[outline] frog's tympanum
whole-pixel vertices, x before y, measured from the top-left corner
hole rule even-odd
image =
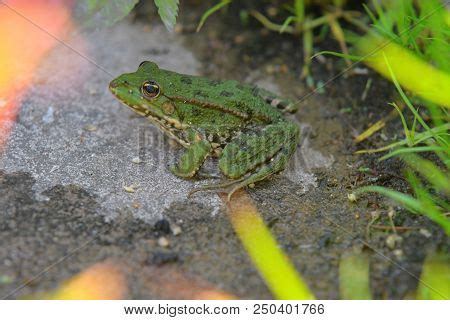
[[[217,157],[220,171],[230,180],[223,183],[205,186],[197,190],[229,188],[228,200],[236,190],[262,180],[284,169],[297,147],[299,138],[298,126],[284,118],[283,111],[294,111],[293,103],[279,98],[274,94],[263,89],[233,81],[219,81],[197,76],[186,75],[161,69],[153,62],[143,61],[136,72],[124,74],[111,81],[109,88],[118,99],[137,113],[147,118],[187,150],[171,170],[175,175],[185,178],[193,177],[209,155]]]

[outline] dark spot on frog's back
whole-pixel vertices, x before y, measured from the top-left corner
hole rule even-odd
[[[220,96],[229,97],[233,96],[234,94],[233,92],[227,91],[223,90],[225,91],[221,91]]]
[[[180,82],[184,84],[188,84],[188,85],[192,84],[192,79],[190,77],[184,76],[180,78]]]
[[[207,94],[204,92],[200,90],[196,90],[195,92],[194,90],[194,96],[199,97],[199,96],[202,97],[207,97]]]
[[[192,116],[197,117],[201,115],[201,111],[196,108],[193,108],[191,112]]]

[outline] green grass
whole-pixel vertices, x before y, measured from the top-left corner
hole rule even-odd
[[[448,236],[450,236],[450,220],[447,215],[450,210],[450,204],[448,200],[450,196],[450,143],[448,131],[450,123],[439,126],[438,129],[442,127],[447,130],[437,130],[428,125],[403,91],[390,67],[389,63],[386,58],[387,65],[391,73],[392,80],[409,110],[414,115],[413,122],[409,127],[401,110],[394,104],[398,112],[403,126],[405,137],[404,143],[405,147],[400,147],[396,144],[390,148],[395,149],[380,159],[381,161],[394,156],[399,156],[405,163],[407,167],[405,175],[414,195],[405,194],[391,189],[379,186],[369,186],[361,188],[356,192],[377,192],[392,199],[413,213],[423,214],[442,227]],[[438,164],[419,156],[419,152],[435,153]],[[417,122],[422,126],[424,132],[417,132],[418,128]],[[424,146],[414,147],[419,144]]]
[[[287,1],[277,7],[279,17],[284,17],[283,22],[274,22],[259,10],[249,10],[248,14],[261,23],[266,29],[280,33],[288,33],[301,38],[303,46],[303,65],[301,74],[301,78],[306,80],[308,86],[314,86],[314,80],[311,75],[310,68],[314,51],[314,45],[315,41],[324,39],[325,36],[329,31],[336,40],[344,53],[348,54],[344,31],[341,25],[340,21],[345,20],[352,22],[361,14],[360,12],[343,10],[345,1],[340,0],[324,1],[293,0]],[[228,6],[234,0],[220,0],[213,6],[203,13],[197,28],[197,32],[201,29],[206,21],[211,15]],[[310,10],[312,6],[318,7],[319,14],[313,12],[315,10]],[[314,36],[317,29],[320,37]],[[346,64],[350,64],[349,60],[346,60]],[[266,4],[271,1],[265,1]],[[319,83],[315,86],[319,87]]]
[[[445,9],[440,1],[406,0],[381,3],[375,0],[370,2],[371,8],[365,5],[366,11],[372,22],[371,29],[365,35],[353,38],[357,56],[344,53],[326,52],[340,57],[364,62],[369,66],[389,79],[394,85],[407,108],[404,112],[396,103],[389,103],[397,112],[403,127],[404,139],[398,140],[378,149],[370,150],[361,150],[356,153],[371,153],[389,151],[379,161],[395,157],[401,158],[405,164],[405,177],[409,184],[411,192],[407,194],[379,186],[368,186],[360,189],[355,193],[368,192],[377,192],[392,199],[413,213],[425,215],[438,224],[450,235],[449,203],[450,195],[450,119],[449,115],[450,99],[449,93],[450,81],[450,30],[448,22],[449,13]],[[409,93],[418,101],[414,105],[402,87],[409,88]],[[429,119],[425,121],[424,113]]]

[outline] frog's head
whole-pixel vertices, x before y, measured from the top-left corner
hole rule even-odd
[[[136,112],[162,124],[168,122],[175,124],[179,123],[178,115],[175,103],[164,94],[164,85],[168,84],[169,72],[161,69],[154,63],[149,61],[144,61],[139,66],[137,72],[131,73],[123,74],[110,82],[109,87],[110,90],[116,98]]]

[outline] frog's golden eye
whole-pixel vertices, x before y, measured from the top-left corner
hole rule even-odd
[[[147,81],[143,83],[141,89],[142,94],[148,99],[153,99],[159,96],[160,92],[160,88],[158,84],[156,82],[152,81]]]

